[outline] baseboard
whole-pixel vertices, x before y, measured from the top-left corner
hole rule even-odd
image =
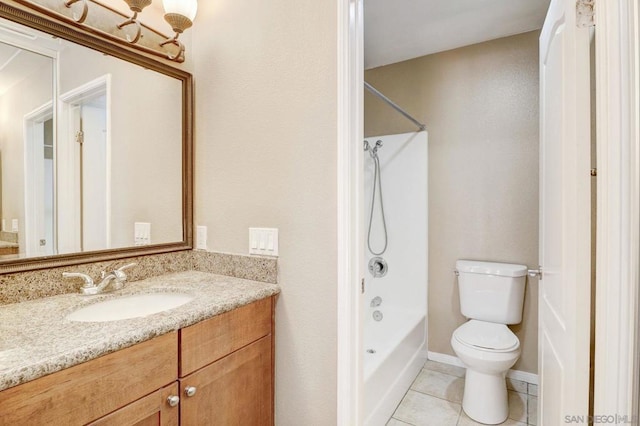
[[[419,357],[425,360],[429,359],[429,353],[428,351],[424,346],[423,349],[421,349],[419,353]]]
[[[460,367],[464,367],[464,364],[455,356],[429,351],[428,351],[426,359],[441,363]],[[511,379],[523,381],[531,384],[538,385],[539,380],[537,374],[516,370],[509,370],[507,373],[507,377],[511,378]]]
[[[456,366],[464,368],[464,364],[460,361],[460,359],[455,356],[429,351],[428,350],[427,359],[445,364]]]

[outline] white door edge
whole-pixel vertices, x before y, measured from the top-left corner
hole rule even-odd
[[[639,275],[640,167],[640,72],[639,5],[633,0],[598,2],[596,35],[597,117],[597,155],[598,169],[597,186],[596,345],[595,350],[594,415],[638,416],[640,365],[638,359],[640,355]]]
[[[337,426],[356,426],[362,424],[362,334],[360,317],[362,299],[360,291],[360,282],[363,276],[363,241],[361,228],[363,172],[363,82],[364,78],[363,53],[363,0],[338,1],[338,40],[337,135],[337,189],[338,195],[337,206],[338,214],[337,221],[338,235],[337,260],[338,264],[337,295],[338,310],[337,327]]]
[[[562,424],[569,417],[587,418],[589,411],[590,327],[591,305],[591,117],[590,50],[589,28],[579,25],[575,0],[552,0],[540,38],[540,252],[539,259],[543,272],[539,284],[538,355],[538,371],[540,386],[538,397],[538,422],[549,426]]]

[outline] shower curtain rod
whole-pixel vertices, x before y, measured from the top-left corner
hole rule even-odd
[[[421,123],[405,111],[398,105],[383,94],[381,92],[365,81],[364,84],[365,88],[374,95],[386,103],[413,123],[418,127],[420,131],[425,131],[427,126]]]

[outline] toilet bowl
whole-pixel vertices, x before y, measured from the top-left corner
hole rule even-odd
[[[461,313],[469,320],[455,330],[451,338],[452,348],[467,369],[466,374],[462,406],[466,414],[475,421],[487,424],[500,424],[508,418],[508,397],[505,379],[507,371],[515,364],[521,353],[519,340],[506,325],[522,322],[522,314],[527,267],[523,265],[478,261],[460,260],[455,263],[458,279]]]
[[[465,412],[468,416],[477,421],[488,424],[500,424],[508,418],[508,397],[505,380],[506,373],[516,362],[520,355],[520,343],[516,336],[504,325],[474,320],[470,320],[454,331],[451,341],[452,348],[467,369],[465,380],[465,386],[462,405]]]

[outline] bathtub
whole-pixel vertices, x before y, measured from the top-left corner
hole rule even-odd
[[[364,345],[363,378],[365,391],[364,404],[365,426],[385,426],[406,392],[426,361],[426,320],[424,311],[414,311],[393,307],[380,308],[384,316],[381,321],[376,321],[369,314],[363,337]],[[366,308],[371,313],[376,309]]]

